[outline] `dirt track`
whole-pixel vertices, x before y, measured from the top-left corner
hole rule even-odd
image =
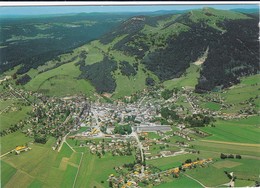
[[[211,140],[201,140],[199,141],[205,142],[216,143],[223,144],[236,145],[243,146],[256,147],[260,147],[260,144],[254,144],[244,143],[230,142],[219,141]]]

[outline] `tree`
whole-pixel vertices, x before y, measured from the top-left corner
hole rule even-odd
[[[111,180],[109,182],[109,187],[113,187],[113,184]]]
[[[236,159],[242,159],[241,155],[237,154],[236,157]]]
[[[221,160],[222,159],[226,159],[227,157],[228,156],[222,153],[220,155]]]
[[[187,163],[191,163],[193,161],[190,159],[188,159],[184,162]]]
[[[168,100],[171,96],[172,98],[173,91],[168,89],[164,89],[166,90],[162,91],[161,96],[166,100]]]

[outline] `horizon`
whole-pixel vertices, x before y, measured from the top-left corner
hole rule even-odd
[[[200,9],[204,7],[208,7],[218,9],[224,10],[239,9],[259,9],[259,4],[250,4],[220,5],[216,5],[208,4],[198,5],[193,5],[134,5],[136,6],[130,5],[108,5],[86,6],[78,6],[80,5],[72,6],[31,6],[9,7],[11,6],[4,7],[0,7],[0,16],[29,16],[52,15],[70,14],[87,13],[120,13],[125,12],[134,13],[143,12],[141,13],[147,12],[147,13],[151,12],[162,11],[175,11],[173,10],[180,11],[194,9]]]

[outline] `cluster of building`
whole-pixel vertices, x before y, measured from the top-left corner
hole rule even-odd
[[[146,165],[144,172],[142,174],[142,166],[139,164],[135,164],[130,167],[127,165],[120,166],[115,168],[115,169],[120,175],[120,172],[126,168],[128,169],[129,173],[122,175],[116,176],[112,173],[108,178],[108,180],[113,187],[122,187],[126,188],[135,187],[139,187],[137,186],[141,183],[147,182],[149,185],[157,185],[163,182],[165,178],[165,177],[172,176],[176,178],[180,176],[179,175],[183,170],[195,168],[200,166],[201,167],[213,162],[212,158],[207,158],[209,159],[203,159],[184,164],[179,167],[177,167],[162,171],[154,168],[152,165]]]
[[[137,149],[136,148],[136,141],[131,139],[127,140],[115,139],[110,140],[104,140],[97,142],[87,142],[86,144],[82,144],[79,146],[84,147],[89,147],[91,153],[94,154],[100,153],[102,155],[108,152],[112,153],[113,156],[117,156],[131,155],[133,150]]]

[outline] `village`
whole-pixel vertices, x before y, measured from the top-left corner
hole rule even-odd
[[[147,161],[156,159],[199,153],[200,151],[193,148],[190,142],[200,138],[207,137],[211,135],[199,129],[200,126],[214,126],[214,118],[231,119],[245,116],[250,116],[250,114],[236,114],[232,115],[223,113],[220,111],[213,111],[200,107],[201,98],[185,88],[176,92],[172,92],[169,98],[166,99],[161,96],[164,89],[152,91],[145,90],[139,94],[136,100],[131,101],[131,97],[127,97],[122,100],[116,100],[111,103],[107,102],[91,101],[85,96],[73,96],[60,98],[54,97],[48,97],[42,94],[35,92],[30,92],[20,89],[14,89],[10,86],[7,91],[1,94],[1,100],[8,100],[14,98],[25,106],[29,106],[33,109],[27,113],[28,117],[17,124],[7,129],[1,131],[1,136],[20,130],[28,136],[34,138],[34,142],[44,144],[47,142],[49,136],[56,138],[56,143],[52,145],[52,149],[59,152],[65,142],[72,148],[74,145],[69,145],[69,140],[76,140],[77,146],[88,149],[91,154],[101,158],[107,154],[114,156],[135,156],[135,164],[126,164],[114,167],[118,175],[112,174],[106,179],[112,187],[137,187],[140,182],[144,183],[148,182],[154,185],[160,184],[166,177],[171,176],[177,178],[181,172],[198,167],[204,167],[213,162],[212,159],[200,159],[193,161],[183,162],[183,165],[164,171],[155,168],[147,163]],[[13,151],[17,154],[28,151],[31,149],[28,145],[18,145]],[[20,110],[13,103],[0,112],[3,113]],[[218,96],[214,96],[214,102],[221,104],[222,108],[226,108],[223,99]],[[205,97],[203,101],[212,101],[212,97]],[[200,122],[207,122],[206,124]]]

